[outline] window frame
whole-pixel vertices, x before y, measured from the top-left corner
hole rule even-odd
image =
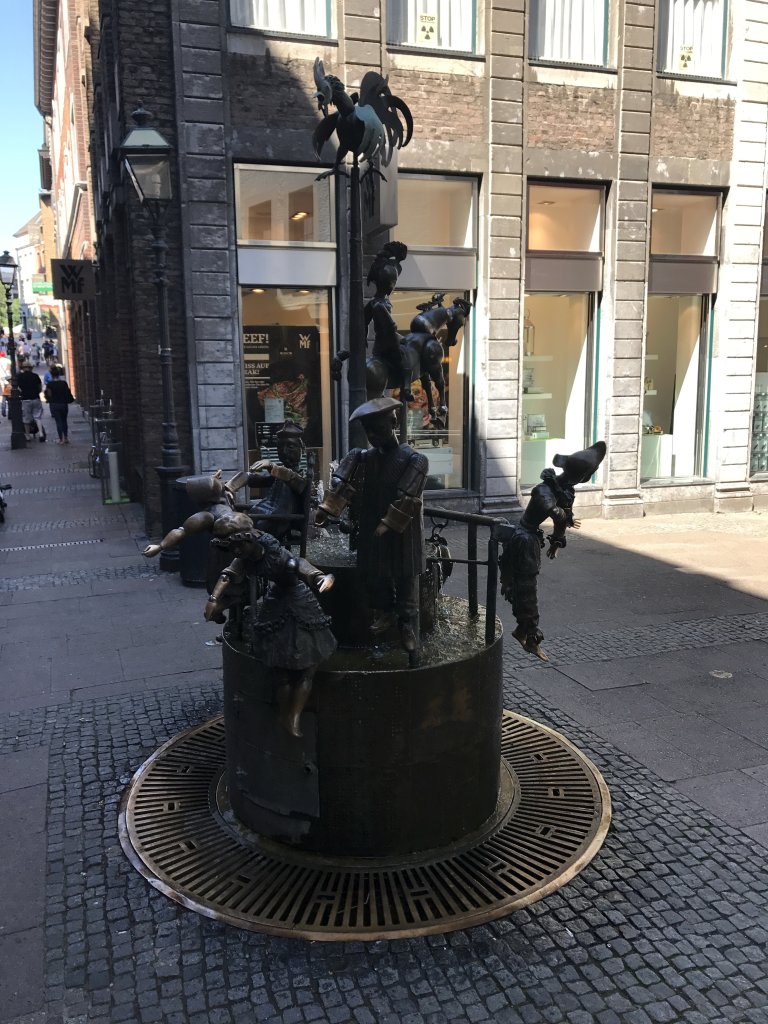
[[[530,66],[554,67],[601,72],[608,72],[615,71],[616,67],[614,34],[612,30],[613,23],[616,16],[616,0],[603,0],[604,23],[603,44],[602,50],[603,56],[603,62],[598,64],[581,61],[569,61],[542,56],[534,56],[531,52],[534,36],[532,21],[538,10],[537,6],[540,0],[529,0],[528,11],[528,47],[527,60]]]
[[[471,186],[471,197],[470,218],[472,229],[472,244],[468,246],[441,246],[429,243],[422,245],[408,244],[409,251],[415,254],[433,252],[463,254],[478,254],[479,234],[479,206],[480,178],[475,174],[422,171],[416,168],[398,169],[398,187],[405,179],[416,180],[426,183],[438,181],[452,182],[468,182]],[[392,230],[397,237],[399,225]],[[398,201],[398,217],[399,215],[399,199]]]
[[[606,219],[606,208],[608,184],[601,181],[572,180],[527,178],[526,183],[525,247],[525,256],[544,257],[563,257],[567,258],[596,257],[604,258],[605,254]],[[594,251],[587,250],[533,249],[529,248],[530,220],[530,195],[532,187],[580,189],[585,190],[600,191],[600,222],[601,226],[600,239],[600,248]]]
[[[385,36],[387,49],[398,52],[413,52],[421,55],[431,54],[436,56],[466,58],[479,56],[478,35],[478,7],[477,0],[471,0],[472,49],[464,50],[442,47],[421,45],[417,42],[405,41],[396,41],[390,38],[390,14],[396,0],[388,0],[386,7],[386,28]]]
[[[244,170],[263,172],[279,172],[287,174],[309,174],[313,179],[317,178],[317,167],[299,164],[292,165],[281,163],[272,164],[233,160],[232,164],[235,231],[235,243],[237,248],[310,249],[336,250],[338,245],[336,215],[336,181],[333,175],[326,179],[329,189],[329,206],[330,216],[329,225],[331,238],[327,241],[299,241],[264,239],[251,240],[240,237],[240,190],[239,171]]]
[[[292,39],[303,42],[323,41],[327,42],[338,42],[338,32],[335,15],[335,0],[325,0],[326,14],[326,35],[321,35],[294,31],[288,32],[277,29],[241,25],[234,22],[232,16],[232,0],[227,0],[227,31],[246,33],[257,33],[262,36],[281,39]]]
[[[690,73],[676,69],[667,69],[662,66],[661,44],[662,38],[662,19],[666,13],[671,14],[671,0],[659,0],[655,45],[656,53],[655,62],[657,76],[662,78],[723,83],[728,81],[731,33],[730,0],[723,0],[723,17],[721,43],[721,53],[720,74],[716,76],[704,75],[694,72]]]

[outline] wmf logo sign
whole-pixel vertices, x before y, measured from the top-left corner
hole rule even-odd
[[[52,260],[53,293],[55,298],[69,300],[87,300],[95,297],[95,281],[93,265],[89,260]]]
[[[437,45],[437,30],[438,24],[436,15],[426,14],[423,13],[419,15],[418,36],[418,42],[422,45]]]

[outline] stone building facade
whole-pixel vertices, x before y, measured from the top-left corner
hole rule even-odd
[[[409,415],[409,434],[430,453],[430,488],[445,500],[498,512],[518,505],[554,452],[605,437],[609,457],[579,500],[588,515],[629,516],[668,510],[745,509],[768,504],[768,313],[762,280],[768,151],[768,8],[758,1],[693,0],[681,21],[682,0],[484,0],[462,5],[453,0],[296,0],[291,17],[255,0],[91,0],[89,39],[93,65],[90,145],[100,273],[98,378],[128,418],[134,492],[146,500],[150,525],[156,523],[153,467],[159,460],[160,389],[147,225],[121,169],[118,148],[132,109],[143,100],[175,151],[176,196],[167,219],[176,401],[182,446],[194,470],[235,469],[270,443],[270,425],[285,415],[302,416],[321,471],[344,445],[344,398],[328,382],[328,359],[346,343],[346,180],[319,185],[310,135],[318,119],[312,70],[316,56],[352,89],[368,69],[380,70],[414,113],[414,141],[398,154],[398,225],[367,239],[369,251],[385,237],[405,238],[411,249],[398,290],[397,323],[405,331],[417,304],[434,292],[469,297],[474,309],[461,344],[448,355],[450,421],[446,432],[428,432],[417,402]]]
[[[95,253],[89,145],[92,86],[90,34],[92,14],[96,15],[96,5],[88,0],[34,0],[35,104],[44,121],[44,144],[40,151],[41,177],[41,200],[49,209],[53,224],[53,243],[47,257],[92,261]],[[82,401],[87,401],[96,384],[95,372],[96,344],[92,329],[93,308],[91,302],[56,303],[64,309],[58,328],[62,358],[66,358],[72,386]]]

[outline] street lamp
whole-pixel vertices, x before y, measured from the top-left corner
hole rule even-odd
[[[17,449],[26,447],[26,437],[23,424],[21,400],[18,386],[16,356],[16,343],[13,331],[12,306],[12,295],[17,265],[7,250],[0,257],[0,280],[5,290],[8,327],[8,336],[7,350],[10,358],[11,368],[11,393],[9,401],[9,414],[11,426],[11,449]]]
[[[171,163],[171,146],[157,130],[147,125],[152,116],[141,104],[131,115],[136,127],[131,128],[121,145],[123,161],[143,208],[148,212],[153,233],[154,281],[157,291],[160,328],[160,356],[163,410],[161,464],[157,469],[160,481],[162,530],[164,536],[178,525],[177,501],[174,487],[175,479],[189,473],[189,468],[182,465],[175,414],[167,294],[165,215],[172,196]],[[170,549],[160,554],[160,568],[169,571],[179,571],[179,549]]]

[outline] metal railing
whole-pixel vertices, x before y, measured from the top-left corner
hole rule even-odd
[[[424,515],[438,531],[451,522],[466,524],[467,530],[467,558],[428,558],[428,561],[448,561],[454,564],[467,564],[467,595],[470,616],[475,617],[479,614],[478,589],[478,566],[487,566],[486,595],[485,641],[487,645],[494,643],[498,581],[499,543],[514,524],[507,519],[501,519],[476,513],[464,513],[430,505],[423,508]],[[480,527],[489,529],[486,560],[478,559],[478,531]]]

